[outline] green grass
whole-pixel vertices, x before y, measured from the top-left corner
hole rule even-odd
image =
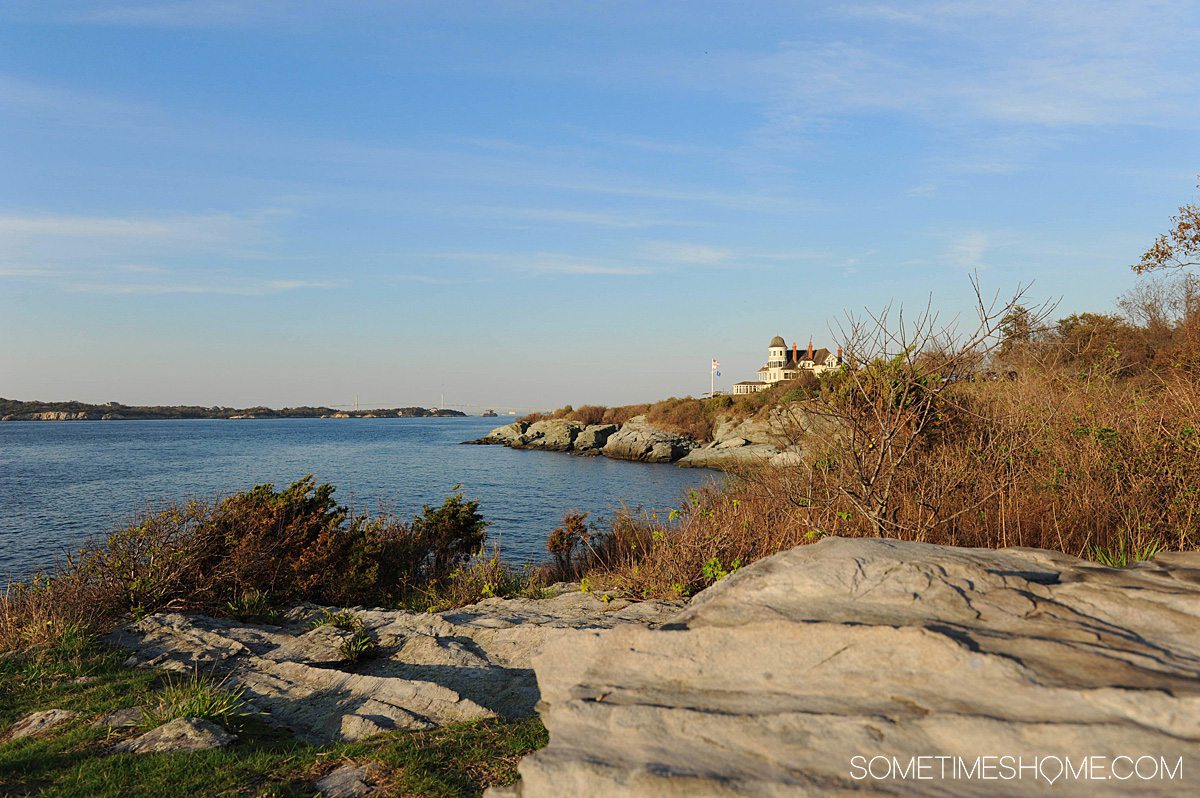
[[[321,615],[309,623],[308,628],[313,629],[328,626],[345,631],[354,631],[361,626],[361,621],[353,612],[343,609],[333,613],[326,608]]]
[[[156,692],[150,705],[144,711],[147,727],[154,727],[178,718],[200,718],[214,722],[236,731],[242,727],[245,718],[250,717],[253,713],[247,710],[244,698],[244,690],[227,688],[223,680],[219,681],[200,673],[198,667],[185,676],[167,675],[165,684]]]
[[[238,743],[218,751],[144,755],[104,753],[113,742],[138,730],[114,732],[90,728],[90,721],[108,712],[132,706],[151,707],[172,682],[159,673],[122,667],[123,653],[93,649],[81,655],[79,664],[95,681],[75,684],[67,674],[49,675],[53,669],[14,659],[0,661],[0,730],[33,711],[52,708],[75,710],[84,716],[43,736],[0,743],[0,795],[95,796],[312,796],[311,782],[344,760],[373,765],[386,782],[381,795],[478,796],[487,785],[514,781],[520,757],[546,744],[546,732],[536,717],[514,722],[495,720],[461,724],[421,733],[396,732],[361,742],[317,746],[301,743],[257,717],[239,717]]]
[[[1093,546],[1089,547],[1088,552],[1089,557],[1101,565],[1113,568],[1124,568],[1134,563],[1149,560],[1165,549],[1162,542],[1154,539],[1139,544],[1131,539],[1128,543],[1123,535],[1116,543],[1107,547]]]

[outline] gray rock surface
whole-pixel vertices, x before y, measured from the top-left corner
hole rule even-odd
[[[16,722],[8,731],[6,738],[10,740],[15,740],[44,733],[63,723],[73,720],[78,717],[80,713],[61,709],[50,709],[32,713]]]
[[[574,442],[573,449],[578,452],[589,452],[601,449],[605,446],[610,436],[618,430],[618,426],[614,424],[598,424],[596,425],[589,425],[580,431]]]
[[[360,610],[355,613],[381,647],[381,656],[350,667],[337,649],[347,633],[328,626],[308,627],[322,612],[314,606],[294,609],[283,627],[171,613],[153,615],[109,635],[108,642],[131,649],[130,665],[184,671],[196,667],[225,676],[230,687],[243,687],[247,698],[272,721],[291,729],[298,737],[316,742],[360,739],[392,729],[425,729],[448,723],[498,716],[515,717],[531,714],[540,696],[530,661],[547,644],[577,628],[602,629],[628,624],[645,625],[668,618],[682,606],[679,602],[607,602],[577,590],[545,599],[492,599],[444,613],[414,613],[386,610]]]
[[[376,789],[365,767],[348,764],[344,764],[317,781],[313,784],[321,798],[361,798],[373,793]]]
[[[812,429],[813,420],[796,411],[776,408],[762,418],[742,419],[718,418],[714,424],[713,441],[701,447],[693,439],[656,428],[647,422],[645,416],[637,416],[621,425],[607,424],[584,425],[561,419],[544,420],[533,423],[517,422],[494,429],[483,438],[465,443],[505,445],[511,448],[572,452],[585,455],[600,454],[615,459],[660,463],[676,463],[683,467],[726,469],[773,461],[775,465],[793,465],[799,460],[799,454],[792,439]]]
[[[679,460],[695,447],[695,442],[689,438],[665,432],[647,424],[641,415],[628,421],[616,432],[609,437],[602,451],[604,455],[611,458],[644,462],[669,463]]]
[[[585,426],[577,422],[563,419],[549,419],[531,423],[520,438],[514,439],[509,445],[515,448],[536,449],[561,452],[571,450],[575,439]]]
[[[746,419],[737,419],[726,416],[721,416],[714,421],[712,436],[714,441],[718,443],[726,440],[741,439],[754,444],[775,445],[779,443],[782,431],[777,414],[773,414],[763,419],[754,418]]]
[[[520,787],[495,795],[546,796],[769,796],[849,793],[955,796],[1049,794],[1076,796],[1106,794],[1200,795],[1200,552],[1165,554],[1130,569],[1113,570],[1057,553],[1030,549],[978,550],[869,539],[832,538],[757,562],[697,596],[678,616],[656,629],[634,626],[572,632],[534,658],[550,745],[522,760]],[[1159,779],[1099,781],[1063,776],[1064,757],[1117,776],[1120,756],[1151,756]],[[1001,756],[1021,757],[1036,768],[1016,778],[992,761],[991,778],[964,778],[962,770]],[[955,757],[928,761],[927,781],[895,775],[916,757]],[[869,761],[876,773],[889,779],[866,778]]]
[[[781,452],[773,446],[764,444],[750,444],[738,447],[714,447],[692,450],[676,464],[681,467],[730,469],[772,461]]]
[[[178,718],[136,737],[119,743],[110,749],[112,753],[154,753],[196,751],[224,747],[236,741],[237,737],[216,724],[206,720],[197,718]]]
[[[133,728],[141,725],[144,715],[143,710],[139,707],[132,707],[114,711],[99,718],[91,724],[93,728],[106,729],[114,729]]]
[[[523,421],[518,421],[492,429],[487,435],[480,439],[465,442],[471,444],[496,445],[511,445],[515,442],[521,440],[529,425]]]

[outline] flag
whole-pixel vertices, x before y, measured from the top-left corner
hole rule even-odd
[[[715,376],[721,376],[721,372],[717,371],[715,371]]]
[[[713,358],[712,363],[712,369],[715,371],[720,365],[720,364],[719,360]]]

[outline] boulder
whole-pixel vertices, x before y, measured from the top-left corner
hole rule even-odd
[[[712,436],[717,445],[727,440],[736,440],[741,439],[754,444],[777,444],[780,440],[783,429],[777,412],[771,412],[765,419],[751,418],[732,418],[728,416],[721,416],[714,420]]]
[[[346,633],[328,626],[309,627],[325,611],[308,605],[287,612],[280,626],[244,622],[233,619],[171,613],[151,615],[110,634],[106,641],[131,650],[129,665],[184,672],[197,668],[225,679],[230,689],[243,688],[246,698],[272,722],[313,743],[361,739],[394,729],[428,729],[439,725],[499,716],[513,718],[532,714],[540,696],[530,661],[546,645],[577,628],[608,628],[627,624],[644,625],[665,620],[681,608],[681,602],[631,602],[619,599],[607,601],[561,584],[550,599],[491,599],[443,613],[413,613],[396,610],[358,610],[354,614],[381,646],[380,656],[352,665],[344,662],[338,646]]]
[[[774,446],[763,444],[751,444],[734,448],[712,448],[694,449],[676,463],[681,467],[730,469],[772,461],[781,454]]]
[[[520,762],[520,786],[499,796],[771,796],[849,793],[983,796],[1032,794],[1085,795],[1127,793],[1171,795],[1200,793],[1200,552],[1164,554],[1128,569],[1110,569],[1059,553],[1027,549],[977,550],[884,540],[831,538],[756,562],[698,595],[684,611],[658,628],[632,626],[572,632],[534,658],[550,744]],[[1154,778],[1125,780],[1135,763]]]
[[[208,750],[228,746],[238,738],[211,721],[198,718],[178,718],[136,737],[119,743],[110,749],[112,753],[155,753]]]
[[[61,709],[51,709],[32,713],[17,722],[8,730],[7,739],[14,740],[45,733],[53,728],[78,717],[80,713]]]
[[[514,448],[538,449],[549,451],[569,451],[580,431],[584,429],[584,425],[577,422],[564,419],[547,419],[530,424],[521,439],[516,439],[508,445]]]
[[[518,421],[513,423],[495,428],[482,438],[464,442],[468,444],[495,445],[510,445],[522,439],[524,433],[529,426],[526,422]]]
[[[578,452],[589,452],[602,449],[612,435],[618,430],[618,426],[614,424],[597,424],[584,427],[578,434],[574,441],[573,449]]]
[[[638,416],[622,425],[620,429],[608,437],[602,452],[607,458],[660,463],[672,463],[683,457],[697,445],[692,439],[660,430],[646,423],[643,416]]]

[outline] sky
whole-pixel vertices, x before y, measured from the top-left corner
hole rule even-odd
[[[362,0],[199,0],[100,2],[6,0],[0,6],[0,396],[19,399],[201,405],[450,405],[468,409],[628,403],[708,391],[711,358],[722,361],[719,387],[754,376],[772,336],[830,346],[845,312],[932,302],[948,320],[971,311],[971,275],[1003,296],[1030,282],[1029,299],[1059,301],[1059,313],[1107,310],[1136,280],[1129,267],[1195,191],[1200,156],[1200,2],[565,2],[366,2]]]

